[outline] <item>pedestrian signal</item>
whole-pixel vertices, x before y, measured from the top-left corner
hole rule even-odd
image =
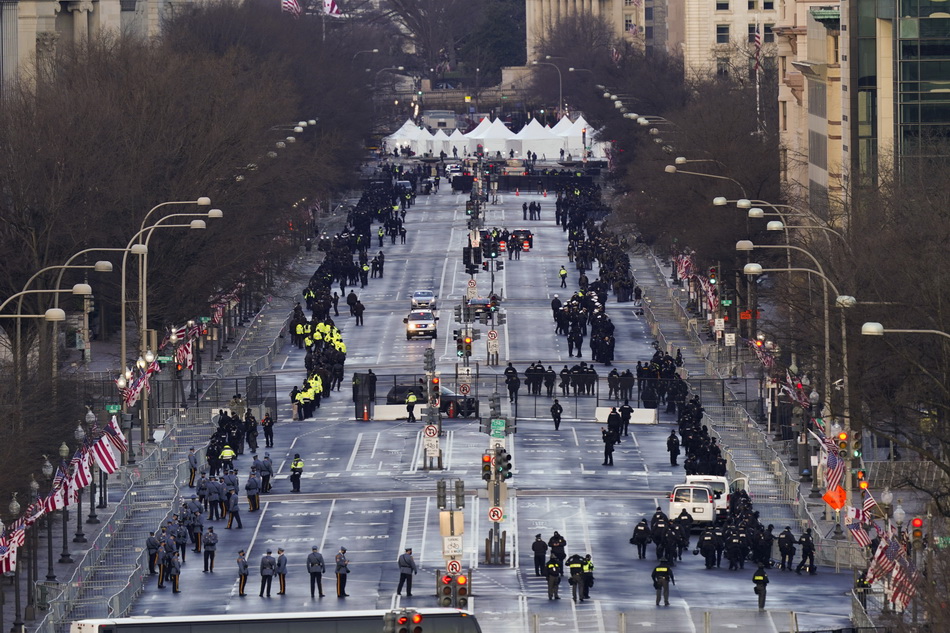
[[[490,481],[493,477],[492,470],[492,456],[489,454],[484,454],[482,458],[482,479],[486,481]]]

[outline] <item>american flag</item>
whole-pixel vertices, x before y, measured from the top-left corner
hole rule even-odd
[[[127,452],[129,447],[127,439],[122,431],[115,415],[113,415],[109,424],[105,427],[103,437],[109,440],[116,449],[121,452]]]
[[[895,609],[899,611],[904,611],[916,592],[917,586],[920,580],[920,573],[910,563],[904,564],[897,564],[894,569],[893,575],[891,581],[891,600],[894,604]]]
[[[212,304],[213,311],[211,320],[213,324],[220,324],[223,320],[225,310],[228,306],[228,304],[222,303],[218,303],[213,305]]]
[[[861,547],[868,547],[871,543],[871,539],[867,532],[862,525],[862,520],[863,510],[856,508],[849,508],[848,515],[849,522],[846,526],[854,539]]]
[[[70,463],[73,472],[72,479],[72,487],[78,490],[89,486],[92,481],[91,469],[90,469],[88,452],[84,449],[80,449],[74,456]]]
[[[862,521],[865,523],[870,523],[872,519],[872,510],[878,505],[872,496],[869,490],[865,490],[866,496],[864,500],[862,513],[863,511]]]
[[[298,0],[281,0],[281,10],[291,14],[295,17],[300,17],[302,10]]]
[[[839,485],[843,476],[845,464],[844,460],[839,457],[836,449],[829,449],[826,467],[825,480],[826,490],[835,490]]]
[[[891,573],[897,563],[897,559],[903,554],[903,550],[892,527],[892,533],[883,537],[880,543],[869,567],[866,577],[867,582],[872,584],[877,580],[881,579]]]
[[[753,40],[754,52],[754,71],[758,72],[761,68],[761,61],[762,39],[760,26],[758,22],[756,22]]]

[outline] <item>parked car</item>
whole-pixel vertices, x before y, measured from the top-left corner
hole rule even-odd
[[[474,308],[476,317],[480,316],[483,312],[494,312],[498,310],[500,302],[496,294],[486,298],[479,297],[470,299],[468,303],[469,306]]]
[[[478,402],[476,398],[457,394],[445,387],[440,387],[440,411],[446,415],[454,402],[456,415],[460,417],[478,416]],[[420,384],[394,385],[387,394],[387,404],[404,404],[407,396],[410,391],[414,392],[418,398],[417,403],[427,403],[428,399],[425,386]]]
[[[426,309],[414,310],[403,320],[406,326],[406,336],[407,340],[417,337],[430,337],[433,339],[438,339],[437,328],[438,317],[433,314],[432,310]]]
[[[727,516],[731,494],[733,494],[742,489],[746,489],[747,480],[744,478],[739,478],[730,482],[728,477],[707,475],[690,475],[686,477],[686,484],[694,484],[706,486],[712,489],[714,499],[714,503],[718,518],[723,519]]]

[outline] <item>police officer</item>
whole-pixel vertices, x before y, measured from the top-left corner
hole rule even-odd
[[[560,278],[560,288],[567,288],[566,281],[568,273],[564,266],[562,265],[558,273]]]
[[[259,507],[259,499],[260,485],[258,479],[257,481],[256,473],[252,472],[245,486],[249,509],[249,512],[255,512]]]
[[[276,561],[272,555],[272,551],[267,549],[266,555],[262,557],[260,565],[261,584],[260,591],[260,597],[264,597],[265,591],[266,590],[267,597],[270,597],[271,586],[274,573],[276,569]]]
[[[667,440],[667,450],[670,455],[670,466],[678,466],[677,459],[680,454],[680,443],[675,430],[671,430],[671,433]]]
[[[232,467],[232,460],[237,456],[233,449],[229,445],[225,445],[221,451],[218,458],[222,464],[224,468],[230,470]]]
[[[675,586],[675,580],[672,568],[668,565],[668,561],[664,558],[659,563],[652,572],[653,585],[656,590],[656,605],[660,606],[661,594],[664,601],[664,606],[669,606],[669,586],[671,582]]]
[[[791,531],[790,525],[786,527],[779,535],[777,539],[781,560],[780,568],[789,571],[791,570],[795,551],[794,545],[796,541]]]
[[[594,566],[592,562],[590,554],[586,554],[582,563],[583,583],[583,599],[590,599],[589,592],[594,583],[594,573],[593,575]]]
[[[237,529],[244,529],[240,515],[239,498],[235,490],[231,489],[229,492],[231,493],[229,501],[228,516],[228,521],[226,529],[232,529],[233,522],[237,522]]]
[[[265,447],[268,448],[273,447],[273,441],[274,437],[273,432],[273,427],[274,423],[268,411],[261,421],[261,426],[263,430],[265,441]]]
[[[397,590],[397,595],[401,595],[402,589],[405,583],[407,593],[407,597],[412,597],[412,576],[419,571],[412,555],[412,548],[406,548],[404,554],[400,555],[398,559],[398,566],[400,574]]]
[[[631,544],[637,545],[638,559],[645,559],[647,547],[650,541],[650,529],[648,524],[646,518],[642,518],[640,522],[635,527],[630,542]]]
[[[300,453],[295,453],[294,459],[291,464],[291,474],[290,479],[292,484],[292,488],[291,492],[300,493],[300,481],[304,466],[304,462],[300,457]]]
[[[155,532],[151,531],[148,538],[146,540],[146,548],[148,557],[149,571],[150,575],[156,575],[156,564],[158,555],[161,545],[157,537],[155,537]]]
[[[216,550],[216,546],[218,542],[218,535],[213,531],[213,527],[209,525],[207,532],[204,536],[204,573],[213,573],[214,562]]]
[[[548,596],[549,600],[560,600],[558,593],[559,587],[563,573],[563,568],[559,559],[552,555],[546,565],[546,570],[548,589]]]
[[[249,566],[245,556],[245,550],[240,550],[237,560],[237,563],[239,575],[239,597],[245,597],[246,595],[245,591],[249,570]]]
[[[276,571],[279,581],[279,590],[278,595],[286,595],[286,577],[288,565],[288,560],[283,548],[278,548],[278,556],[276,562]]]
[[[535,540],[532,544],[532,550],[534,554],[534,561],[536,576],[540,576],[545,575],[544,572],[547,556],[548,546],[542,538],[542,534],[537,534]]]
[[[269,493],[272,488],[271,479],[273,476],[273,464],[271,459],[269,453],[265,453],[264,459],[261,462],[261,467],[259,470],[261,477],[261,488],[263,493]]]
[[[707,528],[701,536],[698,544],[698,548],[705,560],[705,565],[706,569],[711,569],[716,566],[716,537],[712,528]]]
[[[307,569],[310,576],[311,596],[313,599],[315,596],[315,588],[319,590],[319,596],[324,597],[322,586],[322,574],[325,573],[325,561],[317,546],[312,546],[312,550],[307,559]]]
[[[347,577],[350,572],[348,565],[349,561],[346,555],[346,549],[342,546],[335,558],[335,571],[337,582],[337,590],[338,598],[349,597],[345,590],[346,588]]]
[[[177,550],[173,552],[169,562],[169,575],[173,585],[173,593],[181,593],[179,586],[179,581],[181,570],[181,563],[178,552]]]
[[[758,609],[764,609],[766,599],[767,585],[770,582],[763,566],[759,565],[753,575],[754,590],[758,597]]]
[[[414,414],[414,408],[418,398],[415,393],[416,392],[410,390],[406,397],[406,407],[408,414],[407,422],[412,423],[416,421]]]
[[[572,586],[572,597],[575,602],[579,601],[583,603],[584,597],[584,577],[583,570],[584,560],[579,554],[575,554],[566,560],[570,574],[570,583]]]
[[[194,448],[189,449],[188,459],[190,472],[188,486],[194,488],[195,486],[195,479],[198,469],[198,458]]]
[[[801,560],[796,569],[796,573],[800,575],[803,568],[807,568],[811,575],[817,575],[817,570],[814,563],[815,546],[812,536],[812,532],[811,528],[807,528],[798,541],[802,546],[802,551]]]
[[[549,538],[548,544],[551,549],[551,554],[559,560],[563,564],[566,557],[566,539],[557,532],[556,530],[550,540]]]
[[[555,430],[559,430],[559,426],[561,422],[561,416],[563,412],[563,408],[558,401],[558,399],[554,399],[554,402],[551,407],[550,410],[554,424]]]

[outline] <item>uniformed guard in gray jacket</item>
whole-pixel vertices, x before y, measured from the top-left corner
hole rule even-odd
[[[406,548],[405,553],[399,556],[398,561],[398,565],[400,573],[400,577],[397,590],[397,595],[401,595],[402,589],[405,583],[407,593],[407,597],[412,597],[412,576],[419,571],[412,555],[412,548]]]
[[[214,569],[214,563],[216,548],[218,541],[218,535],[213,531],[213,527],[209,526],[203,539],[204,543],[204,572],[209,573],[213,573]]]
[[[276,561],[272,555],[272,550],[267,550],[266,555],[262,557],[260,565],[261,582],[260,597],[264,597],[266,589],[266,597],[270,597],[271,586],[274,573],[276,569]]]
[[[286,578],[288,566],[288,560],[283,548],[278,548],[278,556],[276,562],[276,571],[279,581],[279,590],[278,595],[286,595]]]
[[[239,597],[245,597],[246,595],[245,590],[249,572],[249,566],[245,556],[245,551],[240,549],[237,561],[239,576]]]
[[[319,596],[324,597],[322,586],[322,574],[325,573],[325,563],[323,555],[319,552],[317,546],[313,546],[312,550],[307,559],[307,570],[310,575],[311,597],[315,598],[315,588],[319,590]]]
[[[347,577],[350,572],[348,565],[349,561],[346,555],[346,549],[342,546],[335,558],[335,569],[337,584],[337,593],[339,598],[349,597],[345,590],[346,588]]]
[[[180,562],[178,551],[174,551],[169,562],[169,575],[173,585],[173,593],[180,593],[179,582],[181,570],[181,560]]]
[[[262,461],[263,466],[260,472],[261,476],[261,482],[262,492],[269,493],[272,488],[271,480],[274,474],[273,463],[270,457],[269,453],[265,453],[265,457]]]
[[[255,512],[259,507],[260,484],[255,473],[252,472],[245,486],[248,502],[249,512]]]
[[[188,459],[190,472],[188,486],[194,488],[195,486],[195,480],[199,465],[197,455],[194,448],[189,449]]]
[[[150,575],[154,575],[157,573],[156,568],[158,553],[161,547],[161,545],[158,539],[155,535],[154,531],[151,531],[146,541],[146,547],[148,558],[149,571]]]
[[[232,525],[236,521],[237,525],[237,529],[243,529],[243,526],[240,515],[239,498],[235,490],[231,490],[232,493],[229,500],[229,508],[228,521],[226,529],[232,529]]]

